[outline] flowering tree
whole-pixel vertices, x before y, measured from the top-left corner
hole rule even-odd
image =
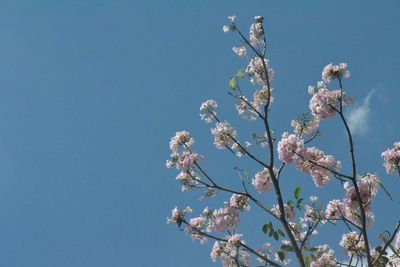
[[[216,123],[211,130],[216,148],[221,150],[226,149],[238,157],[248,157],[261,168],[249,182],[242,180],[241,191],[223,186],[202,167],[203,156],[196,153],[193,147],[194,140],[187,131],[179,131],[170,141],[171,159],[167,161],[167,168],[175,168],[180,171],[176,178],[182,186],[182,191],[205,190],[205,196],[212,197],[221,191],[230,194],[230,198],[221,208],[212,210],[206,207],[199,217],[189,218],[192,209],[188,207],[184,209],[174,208],[167,223],[176,224],[194,239],[203,244],[208,240],[215,240],[211,253],[211,261],[220,260],[223,266],[283,266],[291,261],[300,266],[324,267],[339,266],[400,266],[400,222],[395,225],[392,233],[380,237],[379,246],[373,248],[368,231],[374,220],[372,204],[379,189],[386,190],[375,173],[358,174],[352,134],[344,114],[344,108],[352,103],[352,98],[345,93],[342,83],[351,76],[345,63],[337,65],[330,64],[324,67],[321,80],[314,86],[309,86],[311,114],[301,116],[291,122],[293,133],[284,132],[278,142],[275,134],[271,129],[269,117],[274,100],[271,84],[274,73],[266,56],[266,42],[262,17],[257,16],[250,28],[250,36],[246,37],[237,27],[236,16],[231,16],[229,25],[223,27],[223,31],[237,33],[242,39],[240,46],[232,49],[238,56],[248,59],[248,66],[229,80],[230,96],[237,100],[236,108],[240,116],[248,120],[258,120],[263,124],[264,134],[255,137],[255,147],[268,150],[266,159],[259,157],[252,151],[250,142],[239,142],[237,131],[227,122],[217,116],[217,101],[209,100],[200,105],[201,119],[207,123]],[[317,189],[326,185],[333,178],[343,185],[345,191],[341,199],[333,199],[324,206],[317,204],[318,198],[312,195],[308,202],[301,198],[301,187],[293,188],[293,199],[285,199],[281,190],[284,167],[289,164],[295,165],[297,170],[311,177]],[[310,144],[319,136],[319,124],[325,120],[336,118],[340,120],[347,134],[351,168],[349,173],[342,170],[341,162]],[[241,213],[249,211],[250,205],[254,205],[267,214],[271,221],[262,226],[262,230],[272,241],[257,247],[251,247],[236,231]],[[325,223],[343,223],[348,231],[342,235],[339,245],[343,247],[344,255],[335,255],[333,250],[326,244],[315,245],[311,240],[317,233],[318,228]],[[395,142],[394,147],[382,153],[384,164],[388,174],[400,175],[400,142]],[[239,85],[239,78],[249,77],[251,83],[258,88],[251,99],[244,94]],[[263,194],[275,194],[276,198],[275,206],[268,207],[262,200]],[[331,91],[328,87],[337,81],[340,89]]]

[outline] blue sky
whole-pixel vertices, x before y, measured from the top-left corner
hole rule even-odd
[[[195,137],[197,150],[204,156],[206,169],[224,183],[234,185],[238,179],[232,166],[246,168],[251,174],[259,170],[251,161],[233,159],[231,153],[217,151],[213,146],[208,125],[200,121],[198,114],[199,104],[212,97],[220,103],[220,115],[235,125],[244,141],[254,131],[260,131],[261,125],[246,122],[237,117],[233,109],[233,102],[226,94],[228,77],[247,64],[232,53],[231,47],[238,44],[239,37],[222,33],[222,25],[227,23],[226,16],[237,14],[240,27],[246,32],[255,15],[264,15],[268,42],[268,56],[276,73],[273,85],[276,101],[271,117],[274,130],[279,134],[290,129],[290,120],[307,111],[309,98],[307,86],[319,80],[322,69],[328,63],[348,62],[352,76],[344,85],[349,95],[355,96],[354,110],[368,107],[369,114],[364,118],[367,126],[354,137],[360,173],[376,171],[397,199],[389,203],[385,195],[380,193],[375,204],[377,220],[370,235],[394,228],[400,197],[400,179],[385,174],[379,154],[400,139],[398,72],[400,68],[399,1],[310,1],[302,4],[298,1],[217,1],[22,1],[1,1],[0,6],[0,221],[0,265],[9,267],[86,266],[210,266],[209,253],[212,244],[201,246],[164,221],[174,206],[193,206],[197,215],[205,205],[215,208],[230,196],[222,196],[212,201],[198,202],[199,192],[182,194],[175,180],[176,172],[165,169],[165,161],[169,155],[168,142],[177,130],[187,129]],[[336,121],[327,121],[322,127],[323,135],[316,144],[348,166],[348,158],[344,131]],[[245,215],[242,219],[244,237],[255,247],[269,240],[259,231],[266,219],[254,209],[254,215]],[[287,196],[300,184],[306,197],[316,190],[310,179],[288,167],[283,186]],[[342,198],[343,191],[337,181],[321,190],[321,201],[331,197]],[[321,240],[338,243],[341,227],[321,228]],[[248,87],[250,96],[255,88]]]

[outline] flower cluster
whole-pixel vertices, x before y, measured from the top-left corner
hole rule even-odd
[[[264,18],[260,16],[256,16],[255,19],[255,23],[253,23],[250,27],[250,41],[251,45],[255,47],[264,45],[265,44],[264,39],[264,35],[263,22]]]
[[[345,92],[340,90],[336,90],[330,91],[325,88],[323,88],[314,93],[314,94],[310,101],[309,107],[313,115],[320,119],[328,119],[332,118],[335,114],[335,109],[338,110],[340,109],[340,102],[342,102],[342,106],[348,105],[352,103],[352,99],[345,96]]]
[[[240,57],[246,57],[247,53],[247,49],[246,46],[242,46],[238,47],[234,47],[232,48],[233,52],[237,54]]]
[[[267,86],[263,86],[263,88],[259,90],[256,91],[253,96],[254,98],[253,106],[254,106],[256,110],[260,112],[261,110],[261,106],[264,105],[268,104],[270,106],[274,99],[272,95],[272,88],[270,89],[269,90]]]
[[[224,242],[218,241],[215,242],[210,255],[213,262],[220,258],[223,267],[237,267],[241,266],[246,267],[251,267],[251,260],[250,256],[247,251],[240,249],[239,244],[244,242],[240,240],[241,236],[236,234],[233,236],[229,237],[228,242]]]
[[[253,84],[258,84],[263,85],[263,86],[267,84],[267,74],[268,72],[268,77],[269,83],[272,79],[274,74],[273,68],[272,70],[269,66],[269,62],[266,58],[262,59],[259,57],[252,57],[249,62],[247,67],[246,68],[246,72],[249,76],[250,78],[250,82]]]
[[[170,148],[174,154],[175,153],[178,152],[179,148],[181,148],[183,145],[185,148],[189,148],[193,145],[194,141],[193,138],[191,138],[189,133],[185,131],[180,131],[176,132],[175,136],[171,138],[170,144]]]
[[[228,18],[230,21],[231,22],[229,26],[225,25],[223,27],[223,32],[231,32],[235,31],[236,25],[235,27],[236,17],[234,14],[233,16],[229,16]]]
[[[249,211],[250,209],[250,207],[248,203],[248,197],[245,195],[233,194],[230,199],[229,205],[232,207],[237,209],[241,211]]]
[[[199,161],[203,160],[203,157],[192,151],[191,146],[193,145],[194,141],[188,132],[184,131],[179,131],[181,132],[177,132],[175,136],[171,138],[170,144],[170,148],[172,152],[170,160],[167,160],[166,165],[167,168],[177,168],[180,172],[176,178],[182,185],[181,190],[184,191],[190,191],[194,185],[197,185],[200,178],[195,171],[195,164]]]
[[[252,184],[256,189],[259,193],[264,193],[269,192],[273,189],[273,185],[270,174],[269,170],[266,168],[265,167],[262,171],[258,172],[255,174],[255,178],[252,180]],[[275,167],[274,170],[276,176],[278,172],[278,171]]]
[[[286,217],[287,220],[289,221],[293,221],[295,215],[294,208],[286,204],[284,204],[284,210]],[[271,209],[271,212],[278,217],[281,217],[281,213],[278,205],[274,205]]]
[[[234,138],[235,138],[237,134],[236,130],[233,129],[228,122],[220,122],[216,123],[215,127],[211,129],[211,132],[214,137],[214,142],[215,146],[219,149],[224,149],[232,147],[235,143]]]
[[[363,205],[366,207],[368,207],[377,193],[380,185],[380,180],[378,176],[373,174],[367,173],[366,175],[359,177],[358,187]],[[354,186],[346,186],[347,193],[343,201],[350,207],[354,209],[359,206],[355,188]]]
[[[393,148],[383,152],[381,156],[383,157],[384,161],[384,165],[388,174],[396,172],[398,172],[400,176],[400,142],[395,142]]]
[[[295,163],[300,160],[299,154],[304,148],[304,141],[300,138],[293,134],[290,134],[286,132],[284,132],[282,136],[282,139],[278,142],[278,146],[277,147],[279,159],[288,164]]]
[[[302,138],[305,136],[313,135],[313,134],[317,133],[320,121],[321,120],[317,117],[312,116],[308,115],[302,115],[299,119],[291,121],[291,125],[294,129],[294,133],[298,136]]]
[[[221,233],[226,231],[230,229],[235,229],[239,223],[240,222],[239,217],[239,210],[235,208],[230,206],[226,206],[226,207],[221,208],[214,211],[212,215],[212,228],[217,232]]]
[[[180,211],[176,206],[172,211],[171,214],[171,218],[167,218],[167,223],[170,224],[176,224],[179,226],[180,226],[183,220],[184,216],[188,215],[188,214],[192,213],[192,209],[190,207],[186,207],[184,210]]]
[[[249,103],[248,99],[244,96],[243,95],[239,103],[236,104],[235,107],[241,117],[247,120],[254,120],[257,118],[257,114],[255,111],[252,107],[253,107],[255,107],[252,103],[250,107],[248,104]]]
[[[313,178],[314,183],[317,187],[321,187],[325,185],[329,181],[333,175],[330,170],[337,171],[341,169],[341,163],[335,160],[332,155],[327,155],[322,151],[314,147],[309,147],[311,148],[306,148],[301,151],[300,155],[300,159],[297,163],[297,168]]]
[[[323,70],[322,73],[322,80],[327,84],[328,84],[333,80],[337,78],[343,78],[341,77],[348,78],[350,77],[350,72],[346,70],[347,66],[347,64],[345,63],[341,63],[338,65],[334,65],[331,63],[327,65],[326,65]]]
[[[316,255],[311,264],[310,267],[335,267],[337,266],[336,261],[337,261],[335,257],[334,256],[334,252],[326,245],[322,246],[319,246],[318,249],[314,255]]]
[[[278,144],[278,153],[279,159],[288,164],[295,163],[298,169],[303,172],[312,177],[315,184],[318,187],[324,186],[329,181],[333,175],[332,171],[338,171],[341,167],[341,163],[335,160],[332,155],[327,155],[322,151],[314,147],[305,148],[303,139],[300,138],[293,134],[285,132]]]
[[[360,218],[361,218],[360,204],[358,198],[357,192],[354,185],[350,186],[347,182],[344,185],[346,192],[344,199],[342,201],[335,199],[330,201],[327,206],[325,213],[326,219],[333,221],[343,219],[351,222],[356,225],[362,225]],[[357,185],[360,193],[361,201],[365,211],[366,215],[366,220],[370,225],[374,220],[374,215],[372,211],[372,206],[371,204],[377,193],[380,186],[380,180],[378,176],[373,174],[367,173],[366,175],[360,176],[359,175]]]
[[[201,119],[205,121],[207,123],[211,123],[215,118],[217,114],[215,110],[217,107],[218,106],[216,101],[214,100],[207,100],[207,101],[201,104],[200,111],[201,111],[200,115]]]
[[[343,234],[342,238],[339,244],[344,248],[346,254],[351,257],[353,255],[357,255],[361,256],[365,254],[365,243],[362,234],[361,234],[354,231],[346,234]]]

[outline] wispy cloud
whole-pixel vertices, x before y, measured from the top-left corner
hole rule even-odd
[[[369,91],[367,95],[364,99],[362,104],[353,108],[350,112],[348,118],[349,126],[353,134],[357,134],[363,136],[365,136],[368,132],[369,128],[370,106],[371,99],[373,95],[374,95],[376,90],[374,89],[373,89]]]

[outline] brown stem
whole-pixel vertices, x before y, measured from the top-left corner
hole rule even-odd
[[[367,262],[369,267],[372,267],[372,259],[369,245],[368,236],[366,228],[366,215],[364,205],[362,201],[361,194],[358,185],[356,177],[356,164],[354,152],[354,146],[353,142],[352,135],[347,122],[344,116],[342,111],[339,110],[333,106],[331,106],[339,115],[345,127],[349,142],[349,146],[351,158],[352,166],[352,178],[351,180],[355,189],[357,197],[357,200],[360,208],[361,216],[362,230],[362,234],[364,238],[367,257]],[[340,99],[341,103],[342,99]]]

